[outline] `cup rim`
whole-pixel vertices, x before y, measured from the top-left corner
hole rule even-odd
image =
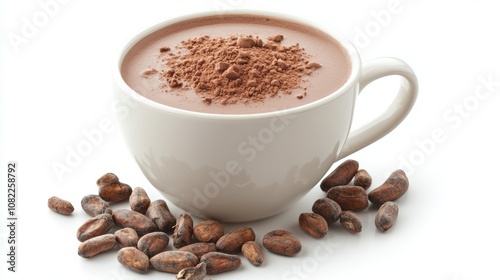
[[[229,114],[221,113],[210,113],[186,110],[162,104],[144,97],[130,87],[125,81],[121,73],[121,66],[124,58],[130,49],[142,39],[150,34],[167,26],[176,23],[195,18],[221,15],[221,11],[198,12],[179,16],[161,21],[137,32],[122,44],[114,60],[112,74],[115,85],[122,91],[138,102],[140,102],[150,107],[163,111],[187,116],[207,119],[228,120],[234,120],[263,119],[276,116],[278,114],[282,116],[292,115],[310,110],[324,105],[336,99],[340,96],[345,93],[356,84],[361,73],[361,60],[358,52],[352,43],[343,35],[333,29],[311,20],[288,14],[257,10],[245,10],[224,11],[224,15],[252,15],[266,17],[271,17],[297,23],[315,28],[323,32],[331,37],[339,43],[345,51],[349,58],[351,65],[351,72],[347,80],[340,88],[324,97],[319,99],[299,106],[273,111],[257,113]]]

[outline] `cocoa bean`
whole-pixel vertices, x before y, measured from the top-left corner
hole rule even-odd
[[[142,214],[145,214],[151,202],[151,201],[147,193],[144,189],[140,187],[137,187],[133,189],[131,194],[129,198],[129,202],[131,210],[138,212]]]
[[[155,269],[162,272],[179,273],[182,269],[196,266],[199,262],[199,260],[193,253],[180,251],[164,251],[150,258],[150,265]]]
[[[302,246],[300,240],[294,236],[291,232],[284,230],[273,230],[273,231],[266,233],[263,238],[263,246],[270,251],[274,253],[286,256],[294,256],[298,254],[301,250]]]
[[[353,184],[354,185],[363,187],[366,190],[371,186],[372,182],[372,178],[368,172],[364,169],[359,169],[361,170],[358,170],[354,177]]]
[[[184,213],[179,215],[172,237],[173,241],[173,244],[175,248],[180,248],[185,246],[191,243],[192,236],[193,230],[193,221],[189,214]]]
[[[167,248],[169,242],[169,238],[167,234],[163,232],[152,232],[142,236],[137,243],[137,248],[144,253],[150,258],[159,253],[163,251]]]
[[[396,170],[388,177],[384,183],[370,192],[368,196],[369,200],[374,204],[378,206],[382,205],[386,202],[396,200],[405,194],[409,187],[409,182],[407,176],[403,170]]]
[[[135,230],[139,236],[141,236],[151,232],[157,231],[158,229],[155,223],[150,219],[141,213],[126,209],[121,209],[113,212],[112,217],[115,224],[119,226],[124,228],[129,227]]]
[[[99,195],[91,194],[83,197],[81,201],[81,206],[84,211],[89,215],[93,217],[97,216],[97,215],[106,213],[108,214],[112,214],[112,210],[108,202],[102,199]]]
[[[148,217],[153,220],[153,221],[157,226],[160,231],[165,232],[169,234],[172,234],[177,221],[170,211],[165,201],[161,199],[151,202],[145,214]]]
[[[199,263],[194,267],[190,267],[182,269],[176,276],[176,280],[203,280],[207,273],[206,270],[206,263],[203,262]]]
[[[358,218],[356,214],[350,211],[343,211],[340,216],[340,224],[351,233],[357,233],[361,232],[362,228],[362,224],[360,219]]]
[[[376,215],[375,220],[375,224],[377,229],[383,232],[384,232],[390,229],[394,224],[398,216],[399,209],[397,204],[396,202],[388,201],[383,204],[379,209]]]
[[[99,178],[96,183],[99,187],[106,186],[104,185],[110,184],[119,183],[119,178],[113,173],[106,173]]]
[[[66,215],[70,215],[74,210],[74,208],[72,204],[68,201],[55,196],[48,198],[48,207],[55,212],[61,214]]]
[[[128,200],[132,192],[132,188],[130,186],[119,181],[118,177],[112,173],[106,173],[97,180],[96,184],[98,185],[99,195],[103,200],[110,202],[114,202]]]
[[[77,239],[82,242],[91,238],[108,233],[110,231],[114,224],[111,214],[100,214],[85,221],[77,230]]]
[[[255,234],[253,230],[249,227],[239,227],[227,233],[220,238],[218,240],[216,244],[217,250],[222,252],[231,254],[241,252],[241,248],[245,242],[250,241],[255,241]]]
[[[328,224],[332,224],[338,220],[340,216],[340,214],[342,210],[339,204],[333,200],[326,197],[325,198],[321,198],[316,200],[313,205],[312,208],[312,212],[320,215],[326,220]]]
[[[242,249],[241,249],[243,254],[249,261],[251,263],[255,266],[260,266],[264,261],[263,253],[259,245],[254,241],[248,241],[243,244]]]
[[[147,255],[138,249],[134,247],[126,247],[119,250],[117,254],[117,258],[120,263],[132,271],[140,273],[144,273],[148,271],[149,265],[149,259]]]
[[[190,252],[194,254],[199,258],[205,254],[209,252],[213,252],[217,250],[215,243],[210,243],[198,242],[200,243],[195,243],[187,245],[178,249],[178,251],[185,251]]]
[[[210,252],[200,257],[200,262],[206,263],[206,268],[207,274],[212,275],[234,270],[240,267],[241,263],[241,259],[236,255],[228,254],[220,252]]]
[[[224,226],[217,221],[213,220],[204,220],[197,224],[193,229],[193,235],[195,239],[201,242],[206,242],[217,243],[218,239],[224,235]]]
[[[99,188],[99,196],[104,200],[110,202],[116,202],[128,200],[132,192],[132,188],[128,185],[123,183],[115,183],[113,184],[109,184]]]
[[[322,238],[327,234],[328,230],[328,226],[327,222],[321,215],[314,213],[302,213],[299,217],[299,227],[306,233],[314,238]]]
[[[139,239],[137,232],[133,229],[129,227],[128,227],[117,230],[114,234],[117,242],[117,243],[121,245],[123,247],[136,247]]]
[[[321,181],[320,186],[321,189],[326,192],[333,187],[339,186],[346,185],[350,182],[358,170],[359,166],[358,162],[354,160],[347,160],[342,163]]]
[[[342,210],[360,211],[366,209],[369,205],[368,196],[366,192],[362,187],[358,186],[345,185],[343,186],[336,186],[335,188],[331,188],[327,193],[327,197],[333,200],[339,204]]]
[[[105,234],[103,235],[97,236],[86,240],[79,245],[78,250],[78,255],[85,258],[90,258],[94,256],[103,252],[111,250],[115,246],[116,242],[114,234]]]

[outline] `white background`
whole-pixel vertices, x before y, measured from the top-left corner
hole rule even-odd
[[[265,252],[265,265],[255,268],[244,259],[242,267],[236,271],[211,277],[217,279],[429,279],[441,280],[499,279],[498,254],[500,250],[498,200],[500,189],[498,178],[500,99],[500,42],[498,32],[500,22],[498,1],[476,0],[433,1],[403,0],[338,1],[263,1],[229,0],[192,1],[10,1],[1,1],[1,136],[0,279],[26,279],[30,277],[57,279],[175,279],[174,275],[153,271],[140,275],[127,270],[116,261],[116,250],[87,260],[77,256],[76,228],[89,217],[80,209],[80,200],[85,195],[97,192],[96,179],[105,172],[114,172],[129,185],[145,187],[152,199],[161,198],[143,176],[125,147],[111,111],[111,62],[118,48],[129,36],[154,23],[192,12],[231,9],[253,9],[284,12],[312,20],[339,30],[358,47],[363,60],[384,56],[394,56],[406,60],[416,72],[420,83],[419,96],[413,110],[404,122],[385,138],[349,157],[355,159],[373,175],[374,185],[381,184],[392,170],[403,167],[410,179],[410,191],[399,201],[400,215],[394,228],[383,234],[376,231],[373,221],[375,213],[371,210],[360,213],[364,230],[358,235],[349,234],[336,223],[322,241],[306,236],[298,227],[297,220],[300,212],[309,212],[313,201],[325,195],[316,187],[302,200],[284,213],[262,221],[246,224],[256,231],[258,243],[267,231],[278,228],[291,230],[303,241],[303,251],[292,259]],[[17,273],[7,271],[7,244],[10,233],[7,227],[7,163],[10,159],[18,162],[17,217]],[[395,90],[394,81],[387,79],[371,86],[360,96],[354,122],[355,127],[383,110]],[[108,125],[101,137],[74,166],[67,166],[67,155],[86,140],[85,134],[100,128],[103,123]],[[75,205],[76,211],[69,217],[56,214],[47,208],[47,199],[54,195],[67,199]],[[52,167],[63,163],[69,169],[58,176]],[[177,215],[183,212],[171,205],[172,212]],[[226,225],[229,230],[239,225]],[[116,208],[128,207],[120,203]],[[53,3],[49,8],[43,3]]]

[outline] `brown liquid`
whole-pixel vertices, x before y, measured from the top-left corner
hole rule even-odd
[[[199,112],[223,114],[241,114],[270,112],[300,106],[322,98],[334,92],[345,83],[351,73],[351,66],[348,56],[345,51],[333,38],[318,30],[294,22],[268,17],[249,15],[220,15],[192,19],[174,24],[159,30],[141,40],[128,52],[123,61],[121,72],[126,83],[137,92],[149,99],[165,105],[182,109]],[[294,89],[292,93],[279,92],[275,97],[266,97],[263,101],[255,102],[228,104],[215,103],[207,104],[200,95],[193,90],[165,89],[165,80],[159,75],[144,76],[144,71],[148,69],[154,69],[160,73],[168,69],[160,57],[164,54],[159,51],[162,47],[168,46],[172,49],[182,41],[188,39],[207,35],[213,38],[221,37],[223,38],[240,34],[256,36],[263,39],[278,34],[284,35],[283,44],[288,46],[298,44],[310,56],[310,60],[321,64],[321,68],[317,69],[310,75],[304,77],[300,88]]]

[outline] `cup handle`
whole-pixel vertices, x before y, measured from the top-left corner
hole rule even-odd
[[[361,93],[364,88],[370,83],[382,77],[393,75],[398,75],[402,77],[398,94],[385,112],[366,124],[350,132],[338,159],[341,159],[375,142],[390,132],[395,128],[403,121],[410,111],[415,103],[418,91],[418,82],[415,74],[408,64],[401,60],[396,58],[377,58],[364,63],[362,67],[362,73],[359,84]]]

